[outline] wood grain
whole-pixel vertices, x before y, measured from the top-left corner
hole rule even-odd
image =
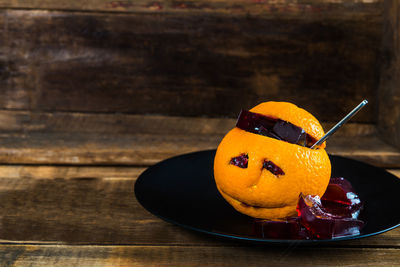
[[[148,14],[144,13],[96,13],[32,10],[1,10],[2,30],[0,49],[4,55],[0,57],[5,97],[0,103],[0,107],[38,111],[114,112],[140,114],[158,114],[178,116],[236,117],[239,109],[251,107],[260,102],[268,100],[283,100],[293,102],[315,114],[323,121],[337,121],[363,99],[367,98],[372,103],[353,121],[375,123],[375,90],[378,76],[375,67],[378,63],[382,29],[381,6],[361,12],[356,8],[349,8],[350,14],[354,9],[356,14],[328,19],[324,16],[268,16],[263,13],[219,14],[201,12],[193,14],[177,13]]]
[[[100,113],[93,114],[87,113],[65,112],[42,112],[6,110],[0,110],[0,130],[4,133],[67,133],[90,134],[102,133],[103,134],[144,134],[167,135],[181,134],[190,135],[218,135],[225,134],[235,126],[237,119],[223,118],[187,117],[156,115],[114,114]],[[358,136],[376,135],[377,133],[375,125],[364,123],[353,123],[351,122],[344,125],[335,135],[351,137]],[[322,125],[325,130],[332,128],[335,123],[322,122]]]
[[[154,245],[221,246],[232,246],[245,245],[242,243],[223,239],[187,230],[163,221],[146,211],[136,200],[134,196],[134,183],[138,174],[143,169],[133,170],[125,170],[123,174],[112,167],[106,172],[103,167],[83,168],[82,175],[70,175],[76,171],[75,167],[62,167],[56,172],[36,174],[44,168],[58,168],[50,167],[26,167],[32,175],[22,175],[18,178],[13,175],[6,175],[12,171],[13,166],[1,166],[0,171],[0,244],[12,243],[21,244],[97,244]],[[400,229],[396,229],[378,236],[347,242],[342,242],[340,246],[355,247],[400,247]],[[113,178],[117,172],[119,178]]]
[[[397,249],[369,249],[317,248],[303,248],[255,247],[226,247],[222,248],[208,247],[191,247],[183,246],[159,247],[137,246],[39,246],[32,245],[20,246],[8,245],[0,247],[0,251],[8,266],[84,266],[187,266],[199,266],[207,264],[209,266],[279,266],[333,266],[396,266],[400,259]]]
[[[0,137],[0,162],[11,164],[20,164],[23,162],[27,164],[61,164],[84,165],[137,165],[141,166],[146,165],[153,164],[161,160],[176,155],[206,149],[215,149],[223,136],[200,136],[196,137],[183,135],[170,135],[166,136],[144,135],[139,134],[135,135],[97,135],[91,134],[87,135],[69,134],[31,134],[17,135],[13,134]]]
[[[147,168],[137,167],[129,167],[121,166],[115,167],[111,166],[46,166],[38,165],[40,166],[24,165],[0,165],[0,178],[7,178],[8,182],[11,178],[18,179],[22,178],[27,179],[97,179],[129,180],[134,180]],[[400,176],[400,173],[396,175]]]
[[[1,91],[0,105],[2,108],[11,109],[19,109],[24,108],[26,109],[29,105],[29,90],[27,90],[24,83],[27,82],[26,77],[22,72],[19,67],[17,63],[10,58],[11,51],[11,47],[4,37],[8,35],[7,24],[7,19],[4,12],[0,12],[0,35],[2,40],[0,46],[0,93]],[[23,82],[18,81],[22,79],[26,80]]]
[[[379,94],[378,127],[382,137],[389,143],[400,148],[400,92],[399,88],[400,82],[400,36],[400,26],[399,22],[400,18],[400,6],[399,2],[390,0],[385,2],[385,16],[384,33],[382,49],[381,77],[380,78]]]
[[[88,0],[83,2],[78,0],[64,1],[57,1],[35,0],[26,1],[16,0],[0,0],[0,7],[5,8],[28,9],[41,9],[79,11],[127,12],[169,13],[174,12],[186,12],[231,13],[240,14],[251,13],[293,16],[328,16],[329,19],[332,16],[340,17],[351,16],[358,13],[375,11],[382,6],[383,0],[327,0],[321,1],[317,0],[297,1],[288,0],[272,1],[257,1],[235,0],[230,1],[218,0],[189,0],[181,1],[161,0],[157,1],[145,0],[127,0],[123,1],[101,0]]]
[[[175,134],[167,135],[143,134],[85,134],[69,133],[65,134],[59,133],[24,133],[19,134],[0,134],[0,163],[7,164],[52,164],[85,165],[130,165],[141,166],[153,164],[170,157],[186,153],[216,148],[223,135],[182,135]],[[399,168],[400,156],[400,151],[386,144],[376,136],[368,136],[354,137],[338,136],[329,140],[327,151],[335,155],[340,155],[360,160],[376,166],[391,168]]]
[[[2,243],[12,242],[23,243],[39,243],[76,244],[175,244],[221,244],[221,240],[189,231],[165,222],[145,211],[136,200],[134,196],[134,179],[103,179],[86,177],[82,178],[69,179],[57,178],[53,179],[1,178],[0,189],[0,202],[1,218],[0,239]]]
[[[210,149],[215,149],[222,138],[235,124],[236,119],[220,118],[178,117],[154,115],[105,114],[93,114],[62,112],[37,112],[0,110],[0,162],[11,164],[70,164],[83,165],[87,164],[124,165],[149,165],[175,155],[196,151]],[[375,126],[370,124],[348,123],[328,141],[328,151],[333,154],[347,156],[369,162],[375,165],[394,168],[399,167],[400,157],[400,151],[386,144],[378,138]],[[322,123],[325,129],[330,129],[334,123]]]
[[[28,165],[0,165],[0,178],[7,178],[7,181],[11,181],[8,179],[18,179],[22,178],[29,179],[59,179],[57,178],[66,179],[90,179],[94,178],[98,179],[127,180],[134,180],[147,168],[143,167],[128,167],[120,166],[116,167],[112,166],[44,166],[40,165],[36,166]],[[400,178],[400,169],[387,169],[387,171]]]
[[[41,112],[0,110],[0,129],[2,133],[66,133],[89,134],[145,134],[168,135],[178,134],[197,135],[206,135],[225,134],[235,126],[236,119],[222,118],[188,117],[183,117],[159,115],[114,114],[98,113],[94,114],[86,113],[62,112]],[[340,132],[352,135],[364,135],[376,133],[375,127],[370,124],[349,124]],[[329,127],[332,125],[325,122],[324,127]]]

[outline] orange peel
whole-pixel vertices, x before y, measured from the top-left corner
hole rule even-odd
[[[328,185],[331,173],[331,164],[325,149],[325,142],[317,149],[312,149],[273,138],[252,133],[235,127],[225,135],[218,147],[214,161],[214,175],[217,188],[226,201],[238,211],[252,217],[266,219],[278,219],[296,215],[296,207],[300,193],[307,195],[323,195]],[[323,128],[315,117],[307,111],[287,102],[265,102],[254,107],[249,111],[270,117],[280,119],[291,123],[305,130],[305,132],[318,141],[324,134]],[[265,160],[269,160],[281,168],[285,174],[278,176],[262,167]],[[248,155],[248,164],[246,168],[240,168],[230,163],[233,158],[241,155]]]

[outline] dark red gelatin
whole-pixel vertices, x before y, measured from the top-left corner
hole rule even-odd
[[[305,131],[301,128],[294,125],[288,122],[280,120],[278,120],[273,127],[273,132],[277,134],[281,139],[290,143],[297,144],[303,146],[307,146],[307,135]]]
[[[263,164],[263,168],[267,169],[269,171],[275,175],[277,176],[285,174],[283,170],[271,161],[267,160],[265,160]]]
[[[327,239],[360,234],[360,231],[364,224],[363,221],[336,214],[329,213],[323,206],[319,196],[313,196],[309,195],[305,196],[301,194],[299,200],[297,208],[301,223],[311,234],[313,236],[320,239]]]
[[[236,127],[249,132],[273,138],[291,143],[296,144],[307,147],[311,147],[317,140],[305,132],[302,128],[285,121],[275,118],[273,118],[256,113],[251,112],[243,109],[239,115]]]
[[[254,219],[254,231],[257,236],[262,238],[275,239],[309,239],[309,234],[306,228],[301,225],[299,217],[288,217],[287,219],[281,220],[272,221],[260,219]]]
[[[300,194],[297,210],[299,217],[290,217],[283,220],[279,220],[271,221],[259,219],[255,219],[254,224],[254,230],[256,235],[263,238],[280,239],[329,239],[360,234],[361,229],[364,225],[363,221],[357,219],[362,208],[363,204],[357,194],[355,193],[351,183],[342,177],[337,178],[332,178],[324,195],[320,200],[319,196],[304,195]]]
[[[246,154],[242,154],[237,157],[235,157],[230,160],[230,164],[237,166],[241,168],[247,168],[248,166],[248,155]]]
[[[321,199],[322,204],[326,211],[330,213],[339,215],[345,217],[357,219],[363,206],[363,204],[358,195],[355,193],[351,183],[342,177],[338,177],[336,178],[331,178],[329,184],[325,193]]]

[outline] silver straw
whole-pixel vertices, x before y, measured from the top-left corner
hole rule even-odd
[[[367,100],[363,100],[362,102],[349,113],[340,121],[325,134],[324,136],[311,146],[311,149],[313,149],[321,144],[332,135],[340,128],[357,113],[360,109],[364,107],[368,102]]]

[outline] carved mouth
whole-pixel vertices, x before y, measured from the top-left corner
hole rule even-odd
[[[223,197],[239,204],[243,207],[246,208],[270,210],[275,209],[280,209],[288,206],[289,205],[283,204],[282,205],[266,206],[252,205],[236,198],[227,193],[219,187],[218,188]]]

